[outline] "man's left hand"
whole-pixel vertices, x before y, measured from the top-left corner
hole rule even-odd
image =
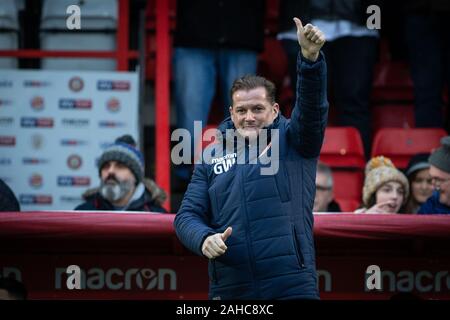
[[[301,51],[303,56],[307,59],[311,61],[316,61],[319,55],[320,49],[324,45],[325,41],[325,37],[322,31],[315,26],[308,24],[303,27],[302,23],[299,18],[294,18],[297,28],[297,33],[298,41],[301,47]]]

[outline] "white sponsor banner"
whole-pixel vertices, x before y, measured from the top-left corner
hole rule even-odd
[[[95,163],[105,147],[123,134],[130,134],[138,141],[138,74],[133,72],[47,71],[19,71],[0,70],[0,176],[11,188],[19,200],[22,210],[70,210],[82,202],[81,195],[86,190],[99,185],[98,170]]]

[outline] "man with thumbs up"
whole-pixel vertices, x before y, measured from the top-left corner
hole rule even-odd
[[[313,232],[313,216],[312,212],[315,194],[315,177],[318,158],[322,144],[328,115],[328,104],[326,94],[326,65],[324,57],[320,50],[326,40],[321,30],[309,24],[303,26],[299,19],[295,18],[300,49],[297,66],[297,98],[290,120],[283,117],[275,100],[275,86],[266,78],[255,76],[245,76],[234,81],[231,91],[232,104],[229,109],[231,115],[223,121],[218,129],[217,143],[205,149],[204,154],[211,150],[212,158],[197,165],[174,222],[176,233],[183,244],[192,251],[209,259],[209,299],[318,299]],[[264,155],[270,155],[274,170],[266,175],[262,169],[266,164],[261,160]],[[270,139],[264,148],[258,148],[263,137]],[[217,146],[227,145],[226,154]]]

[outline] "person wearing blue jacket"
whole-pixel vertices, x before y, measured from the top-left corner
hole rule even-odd
[[[450,135],[441,139],[441,147],[433,152],[428,159],[430,166],[429,172],[432,179],[432,183],[435,190],[432,195],[419,209],[418,214],[450,214]]]
[[[280,114],[278,105],[275,101],[275,86],[265,78],[254,76],[245,76],[236,80],[231,90],[232,105],[230,109],[231,116],[224,120],[218,128],[220,142],[227,145],[227,154],[211,151],[212,159],[197,164],[180,208],[174,220],[174,225],[178,238],[190,251],[209,259],[209,299],[217,300],[236,299],[319,299],[313,235],[313,210],[316,168],[327,122],[328,108],[326,93],[326,64],[324,56],[320,51],[325,41],[322,31],[309,24],[303,26],[299,19],[295,18],[300,49],[298,60],[297,96],[291,119],[287,119]],[[270,155],[271,169],[267,171],[267,163],[262,161],[263,157]],[[264,136],[268,142],[257,148]],[[236,143],[235,137],[243,138]]]

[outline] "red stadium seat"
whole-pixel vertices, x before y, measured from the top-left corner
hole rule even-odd
[[[281,87],[285,77],[288,73],[288,63],[287,56],[282,46],[280,41],[273,37],[265,37],[264,44],[264,51],[259,54],[258,59],[258,74],[259,74],[271,80],[275,84],[277,88]]]
[[[382,155],[390,158],[398,168],[406,168],[410,157],[418,153],[424,153],[431,152],[436,148],[440,146],[440,139],[447,135],[446,131],[440,128],[415,128],[411,129],[389,128],[385,128],[379,130],[375,136],[372,148],[372,156]]]
[[[360,205],[360,202],[352,199],[343,199],[335,198],[335,201],[339,204],[339,208],[340,206],[342,212],[352,212],[356,210]]]
[[[389,62],[382,62],[376,65],[374,76],[372,96],[372,100],[378,103],[382,102],[383,103],[396,101],[409,102],[413,102],[413,84],[410,75],[408,64],[403,62]]]
[[[279,1],[281,0],[268,0],[266,3],[265,27],[265,34],[268,35],[275,35],[278,31],[279,5]]]
[[[354,170],[348,169],[332,168],[333,174],[334,194],[335,198],[343,200],[351,200],[355,201],[359,204],[362,198],[362,190],[364,179],[362,169]]]
[[[365,166],[365,159],[362,141],[358,129],[351,127],[326,127],[324,142],[320,154],[320,160],[330,166],[333,172],[334,186],[335,197],[341,199],[347,199],[359,202],[361,198],[361,193],[363,182],[363,170]]]
[[[373,132],[377,132],[379,129],[388,127],[395,128],[402,128],[407,129],[415,127],[414,112],[414,105],[410,104],[388,104],[384,105],[379,105],[373,106],[372,111],[372,126]]]
[[[339,167],[340,168],[364,168],[365,164],[364,150],[360,135],[357,129],[352,127],[326,127],[325,136],[319,159],[333,168]]]

